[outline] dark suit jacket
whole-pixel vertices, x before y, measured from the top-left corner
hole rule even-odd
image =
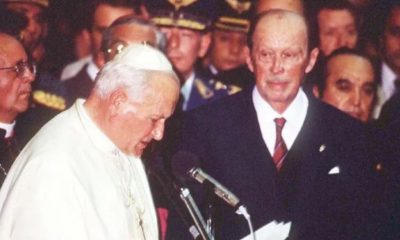
[[[65,84],[67,91],[68,105],[72,105],[78,97],[79,98],[87,98],[89,95],[94,85],[94,82],[90,77],[87,72],[87,69],[88,65],[85,65],[79,72],[77,75],[67,80],[66,80]]]
[[[386,122],[380,130],[382,130],[377,137],[376,144],[380,148],[381,157],[384,161],[383,176],[383,183],[381,186],[383,193],[383,198],[382,203],[384,208],[383,217],[383,222],[381,228],[382,235],[381,239],[390,240],[400,239],[400,174],[399,176],[400,168],[400,111],[396,111],[392,112],[390,121]]]
[[[178,148],[196,154],[200,159],[202,168],[238,196],[247,207],[256,230],[273,220],[293,222],[289,239],[367,239],[362,233],[364,229],[364,214],[368,213],[366,203],[366,181],[368,158],[367,141],[363,125],[335,109],[314,99],[310,99],[306,118],[301,130],[284,161],[282,168],[278,173],[269,152],[262,138],[255,110],[252,101],[252,89],[242,92],[191,112],[185,118],[182,133],[182,140]],[[250,232],[244,218],[235,214],[233,209],[222,201],[209,199],[198,184],[190,183],[191,188],[199,205],[205,210],[209,201],[214,201],[215,207],[216,239],[240,239]],[[169,239],[190,239],[183,236],[176,220],[172,212],[168,233]],[[340,174],[328,174],[335,167],[339,168]]]
[[[378,123],[383,126],[388,125],[393,122],[394,122],[398,119],[400,119],[400,92],[399,92],[395,94],[383,105],[378,121]]]
[[[5,130],[0,128],[0,163],[3,169],[0,170],[0,187],[1,187],[4,181],[6,176],[3,171],[4,169],[7,173],[8,172],[13,162],[19,153],[21,149],[21,148],[15,135],[11,138],[7,139],[5,137]]]

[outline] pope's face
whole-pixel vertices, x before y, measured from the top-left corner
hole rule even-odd
[[[145,92],[141,101],[127,99],[126,103],[121,106],[117,119],[114,126],[114,135],[117,136],[117,144],[122,151],[130,155],[137,156],[141,156],[145,148],[153,139],[158,141],[162,139],[164,132],[164,125],[167,118],[170,117],[174,110],[179,94],[179,87],[177,83],[168,76],[158,74],[151,76],[159,79],[150,83],[151,85]]]

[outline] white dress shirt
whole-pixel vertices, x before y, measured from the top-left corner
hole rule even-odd
[[[63,68],[60,76],[60,80],[63,81],[64,81],[73,77],[76,76],[83,67],[90,62],[94,60],[93,59],[92,55],[90,55],[88,56],[75,61],[68,64]]]
[[[308,105],[308,100],[305,94],[301,88],[298,93],[292,102],[285,111],[281,114],[275,111],[267,101],[263,99],[258,90],[257,87],[254,87],[252,95],[253,102],[257,115],[258,122],[259,124],[263,139],[272,157],[274,150],[276,138],[276,125],[274,121],[275,118],[285,118],[286,122],[283,128],[282,133],[283,139],[289,151],[294,142],[302,127],[307,113]]]
[[[100,70],[99,69],[96,64],[92,61],[91,60],[88,64],[87,71],[87,73],[91,80],[94,82],[97,75]]]
[[[395,85],[394,83],[397,77],[396,75],[390,68],[387,64],[383,63],[382,66],[382,87],[384,99],[384,102],[386,102],[394,93],[396,89]]]
[[[16,122],[17,121],[13,121],[13,123],[9,124],[11,123],[4,123],[0,122],[0,128],[5,130],[6,131],[5,138],[8,138],[12,136],[13,132]]]
[[[181,88],[181,94],[182,94],[184,99],[183,103],[182,110],[186,110],[189,100],[190,96],[193,86],[195,77],[195,73],[193,71],[188,78],[184,83]]]
[[[140,158],[124,155],[96,125],[90,118],[83,105],[83,100],[79,99],[71,108],[58,115],[48,123],[34,136],[15,161],[0,191],[0,240],[52,240],[56,239],[75,240],[141,240],[145,239],[152,240],[158,239],[158,224],[153,202],[143,165]]]
[[[383,62],[382,64],[381,79],[381,84],[378,84],[377,90],[376,93],[377,93],[376,100],[375,104],[373,108],[373,113],[372,115],[374,119],[378,119],[382,108],[386,101],[390,99],[390,98],[394,93],[396,89],[396,87],[394,83],[397,77],[396,75],[390,68],[387,64]]]

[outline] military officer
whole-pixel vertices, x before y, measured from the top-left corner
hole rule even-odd
[[[181,110],[185,111],[190,110],[219,98],[224,97],[236,91],[230,86],[226,85],[219,81],[210,78],[210,76],[196,67],[196,62],[201,58],[205,56],[209,48],[211,41],[211,33],[212,21],[217,11],[217,6],[215,1],[211,0],[185,0],[181,1],[175,0],[152,0],[147,2],[147,7],[150,11],[151,20],[164,32],[167,38],[167,42],[166,53],[176,70],[182,82],[181,94],[183,98],[181,106]]]
[[[250,72],[245,64],[248,55],[247,38],[247,34],[250,23],[252,1],[248,0],[241,1],[237,0],[223,0],[218,2],[218,15],[213,25],[212,32],[212,40],[210,48],[206,58],[203,61],[203,65],[208,73],[226,84],[237,86],[233,91],[239,91],[241,88],[251,84],[253,79]],[[227,74],[231,72],[235,74]]]

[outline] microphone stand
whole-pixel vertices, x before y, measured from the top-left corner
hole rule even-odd
[[[242,215],[246,220],[248,224],[250,232],[250,236],[251,235],[253,240],[256,240],[256,236],[254,232],[252,223],[251,218],[247,211],[247,207],[246,209],[245,205],[240,205],[242,206],[239,206],[235,213],[239,215]]]
[[[215,222],[214,224],[215,209],[214,205],[215,195],[213,189],[207,186],[206,189],[206,195],[208,200],[208,204],[206,214],[207,217],[206,222],[207,231],[212,240],[216,239],[215,238]]]
[[[180,196],[189,212],[197,228],[197,229],[204,240],[212,240],[212,239],[209,235],[206,229],[206,225],[204,220],[194,200],[191,195],[189,190],[186,188],[181,188],[179,189],[180,193]]]

